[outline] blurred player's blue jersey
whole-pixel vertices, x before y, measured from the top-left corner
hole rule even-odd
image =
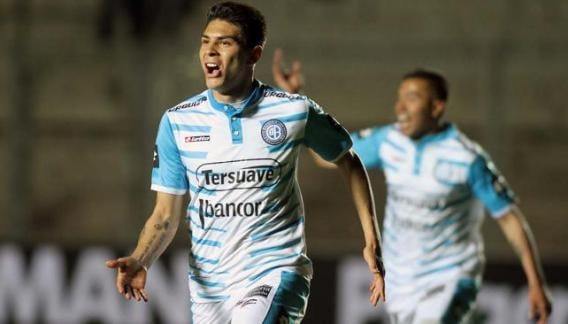
[[[441,132],[426,136],[417,141],[413,141],[398,130],[395,124],[389,126],[366,129],[353,134],[353,147],[367,168],[381,168],[384,172],[388,189],[383,228],[383,254],[387,273],[386,278],[387,295],[390,301],[389,310],[395,312],[409,302],[407,296],[414,296],[418,299],[427,297],[428,290],[448,280],[464,277],[479,281],[484,265],[483,246],[480,229],[483,218],[483,205],[495,219],[511,209],[515,201],[513,193],[490,159],[478,145],[469,139],[453,125],[446,125]],[[406,298],[395,298],[404,294]]]
[[[187,217],[191,241],[189,282],[192,299],[196,303],[228,300],[231,291],[245,288],[269,273],[280,271],[291,271],[310,279],[312,272],[311,262],[306,254],[304,231],[304,209],[296,177],[298,156],[301,145],[309,146],[327,160],[338,159],[352,146],[350,136],[333,118],[323,112],[317,104],[305,96],[291,95],[255,81],[255,88],[249,97],[238,107],[223,104],[215,100],[210,89],[168,110],[162,118],[157,136],[152,177],[152,190],[175,194],[191,193]]]

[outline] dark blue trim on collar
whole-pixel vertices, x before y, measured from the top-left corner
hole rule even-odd
[[[236,107],[230,104],[222,103],[216,100],[213,94],[213,90],[208,89],[207,96],[211,105],[214,109],[224,113],[228,116],[232,116],[239,113],[248,108],[255,105],[263,95],[263,84],[257,80],[254,80],[253,85],[253,89],[250,95],[243,101],[243,105],[240,107]]]
[[[457,132],[455,125],[450,123],[445,123],[442,127],[443,129],[439,132],[433,134],[429,134],[424,136],[415,142],[418,145],[423,145],[436,142],[442,141],[456,136]]]
[[[264,93],[264,86],[257,79],[253,83],[253,89],[251,93],[243,102],[242,107],[235,107],[232,105],[219,102],[214,98],[213,92],[210,88],[207,92],[207,96],[212,107],[226,116],[229,122],[229,129],[233,144],[243,144],[243,132],[241,120],[242,114],[243,111],[249,108],[257,105]]]

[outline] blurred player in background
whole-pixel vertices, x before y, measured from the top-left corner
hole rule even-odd
[[[297,162],[301,143],[309,147],[324,159],[333,162],[347,179],[364,233],[365,244],[363,254],[371,272],[370,302],[375,305],[384,298],[384,283],[379,234],[372,195],[366,172],[359,158],[350,150],[352,143],[348,132],[313,101],[304,96],[290,94],[261,83],[254,78],[255,65],[261,57],[265,41],[265,21],[261,13],[251,6],[225,1],[210,8],[202,35],[199,56],[208,89],[166,111],[160,123],[155,148],[151,189],[157,191],[156,207],[141,232],[137,247],[130,256],[108,261],[107,266],[118,269],[117,289],[127,299],[146,300],[145,283],[148,268],[166,248],[174,236],[184,212],[185,198],[188,192],[191,198],[187,212],[191,243],[189,282],[192,304],[193,323],[299,323],[306,310],[313,265],[306,254],[304,226],[304,208],[297,181]]]
[[[454,124],[442,122],[442,117],[447,105],[448,91],[446,81],[439,73],[423,70],[416,70],[405,75],[400,84],[394,110],[397,123],[364,129],[352,134],[355,150],[367,168],[381,169],[386,176],[387,195],[383,228],[383,242],[388,301],[386,305],[392,323],[464,323],[470,317],[481,282],[485,259],[480,229],[483,218],[483,206],[497,222],[520,259],[528,282],[529,316],[545,324],[551,311],[551,305],[533,236],[529,227],[517,205],[514,194],[486,152],[476,143],[465,136]],[[276,50],[273,62],[273,73],[276,84],[290,93],[297,93],[303,86],[300,63],[296,61],[289,73],[282,70],[282,51]],[[316,159],[321,166],[334,167],[320,159]]]

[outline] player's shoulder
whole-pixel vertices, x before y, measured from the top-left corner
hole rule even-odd
[[[477,162],[489,163],[492,160],[488,154],[479,143],[472,139],[453,125],[454,127],[453,136],[449,137],[438,146],[438,154],[453,158],[463,162],[470,163],[472,165]]]
[[[177,104],[167,109],[167,112],[181,112],[192,109],[193,108],[197,108],[202,105],[208,100],[207,95],[207,91],[203,91],[203,92],[188,98]]]
[[[289,93],[279,88],[266,84],[262,84],[263,90],[262,101],[260,104],[261,107],[272,106],[279,106],[283,108],[291,106],[304,107],[302,108],[307,110],[310,106],[320,107],[315,102],[305,95]]]
[[[285,90],[266,84],[262,84],[263,90],[263,97],[270,100],[278,100],[301,101],[309,99],[307,96],[299,94],[295,94],[287,92]]]
[[[485,151],[479,143],[472,139],[456,127],[455,130],[455,135],[450,142],[450,145],[453,145],[461,149],[470,154],[474,157],[486,155]]]

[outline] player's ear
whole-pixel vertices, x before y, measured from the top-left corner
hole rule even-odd
[[[263,49],[264,48],[260,45],[256,45],[258,46],[253,47],[250,52],[248,64],[256,64],[260,59],[262,55]]]
[[[445,111],[446,103],[445,101],[437,99],[436,98],[433,102],[433,106],[432,115],[433,118],[437,119],[441,118]]]

